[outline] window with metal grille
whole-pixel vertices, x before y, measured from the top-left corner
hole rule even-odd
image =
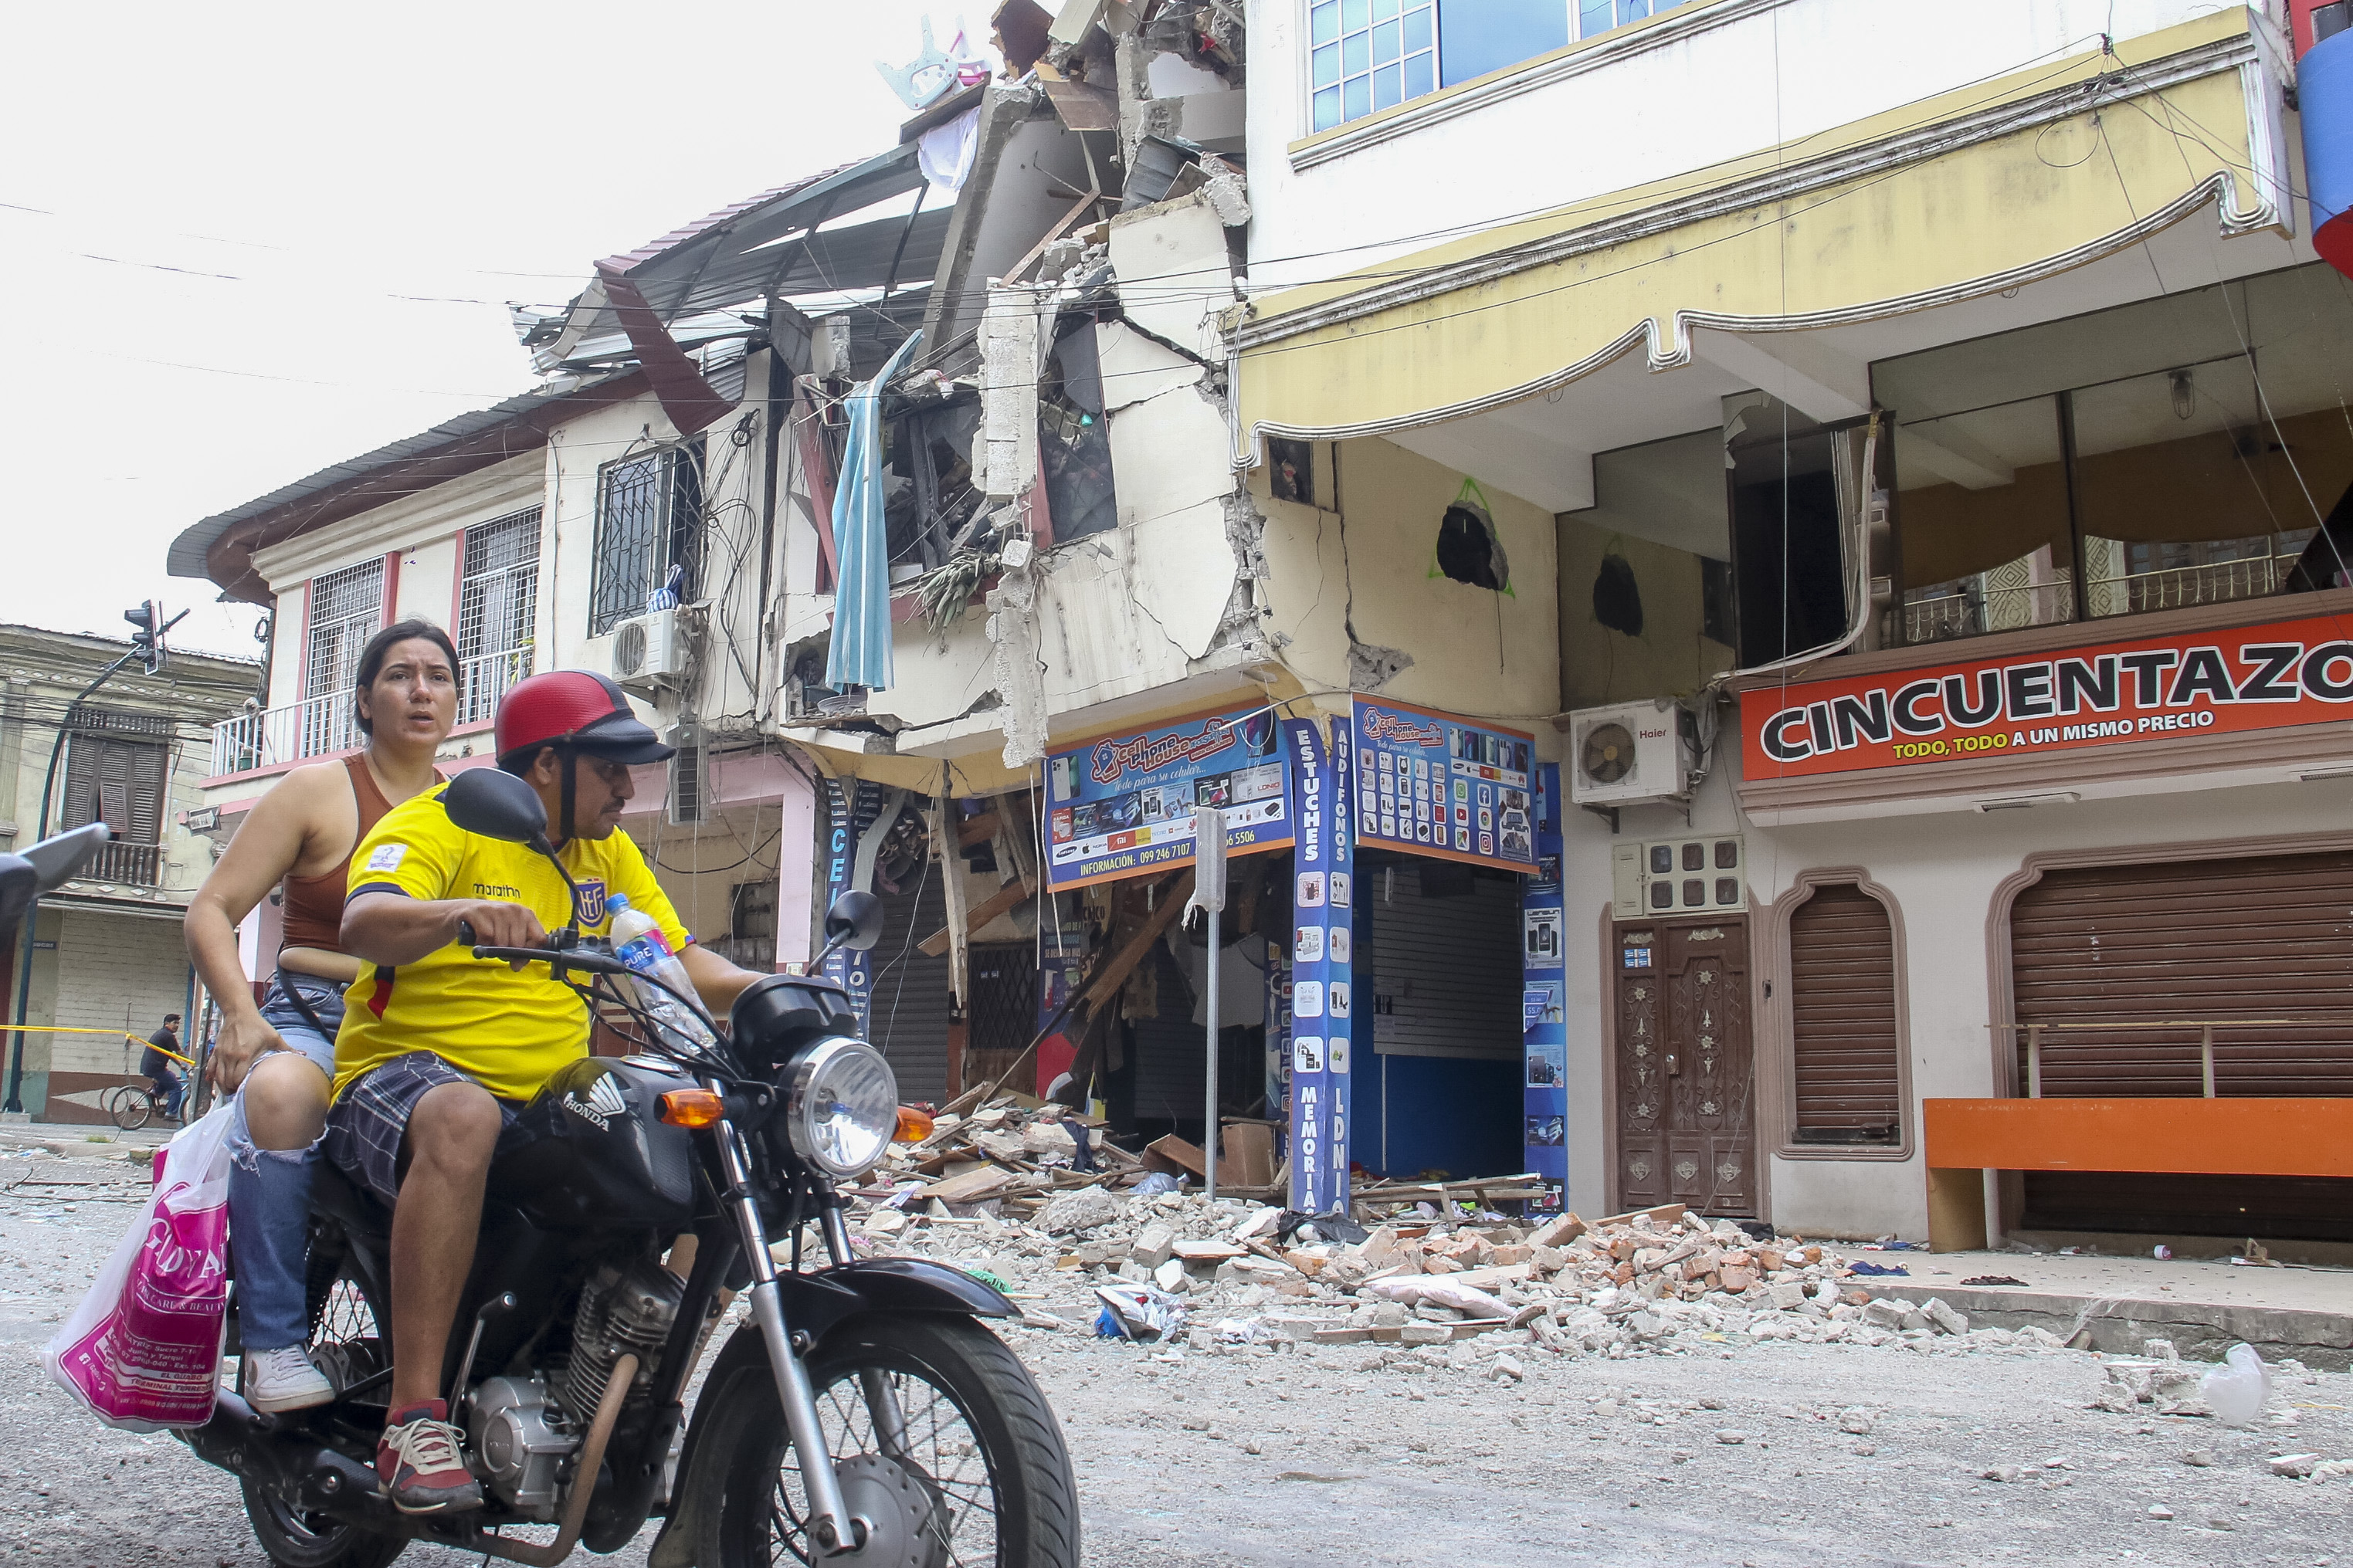
[[[608,464],[600,473],[588,636],[602,636],[621,621],[647,613],[650,597],[667,584],[674,568],[684,569],[677,597],[682,603],[696,597],[702,525],[702,445],[697,442]]]
[[[1820,885],[1794,914],[1789,925],[1790,1000],[1794,1093],[1793,1142],[1802,1144],[1895,1145],[1901,1142],[1899,1040],[1894,930],[1888,908],[1854,883]]]
[[[466,531],[459,611],[458,645],[461,667],[460,724],[489,721],[504,691],[531,672],[542,513],[534,507]]]
[[[313,697],[353,689],[358,658],[367,641],[380,629],[384,584],[384,562],[379,558],[322,575],[311,581],[304,695]]]

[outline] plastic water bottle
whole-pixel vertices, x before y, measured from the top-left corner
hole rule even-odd
[[[651,916],[633,908],[627,897],[617,893],[607,895],[607,908],[610,917],[609,931],[616,956],[638,973],[631,979],[641,1005],[665,1032],[689,1046],[709,1045],[715,1039],[712,1030],[677,998],[639,976],[651,976],[691,995],[695,994],[682,962],[672,952],[658,922]]]

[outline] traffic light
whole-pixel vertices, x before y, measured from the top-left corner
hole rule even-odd
[[[140,656],[145,671],[151,675],[160,672],[165,661],[164,633],[166,628],[161,601],[150,600],[124,613],[124,619],[135,627],[132,640],[134,651]]]

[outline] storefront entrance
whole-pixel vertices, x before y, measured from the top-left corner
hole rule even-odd
[[[1621,923],[1616,927],[1615,1069],[1616,1181],[1611,1207],[1622,1211],[1676,1202],[1710,1215],[1748,1216],[1756,1215],[1754,1069],[1746,918]]]
[[[1438,1171],[1456,1179],[1509,1173],[1523,1169],[1520,876],[1379,849],[1359,852],[1355,930],[1358,993],[1370,994],[1370,1055],[1366,1055],[1366,1012],[1360,1002],[1353,1158],[1375,1173],[1409,1180]]]
[[[2328,852],[2052,869],[2019,894],[2010,916],[2012,984],[2018,1024],[2042,1026],[2040,1087],[2044,1098],[2200,1097],[2205,1093],[2200,1023],[2212,1021],[2214,1095],[2287,1099],[2353,1096],[2353,921],[2348,915],[2353,854]],[[2025,1173],[2020,1229],[2353,1241],[2353,1182],[2330,1178],[2066,1171]],[[2027,1090],[2026,1035],[2017,1032],[2019,1093]]]

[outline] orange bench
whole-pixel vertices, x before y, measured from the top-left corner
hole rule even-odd
[[[2353,1176],[2353,1098],[2315,1099],[2208,1098],[2093,1099],[1930,1099],[1922,1102],[1931,1245],[1936,1251],[1978,1249],[1988,1242],[1983,1173],[1986,1170],[2137,1172],[2295,1176]]]

